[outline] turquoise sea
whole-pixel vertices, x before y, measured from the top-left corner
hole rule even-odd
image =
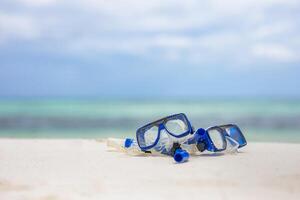
[[[230,123],[234,123],[238,124],[249,141],[289,142],[300,143],[300,100],[195,100],[191,101],[183,100],[103,100],[44,100],[0,100],[0,137],[5,138],[97,138],[134,136],[137,128],[149,122],[168,115],[182,112],[186,114],[195,128]]]

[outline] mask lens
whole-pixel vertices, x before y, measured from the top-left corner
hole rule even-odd
[[[239,143],[233,139],[229,136],[226,136],[227,147],[226,148],[227,152],[228,152],[232,153],[237,152],[238,146],[239,148]]]
[[[210,137],[215,147],[219,150],[223,150],[227,147],[226,146],[223,133],[220,130],[216,129],[212,129],[208,130],[209,137]]]
[[[150,146],[154,144],[158,136],[158,130],[159,130],[158,126],[152,126],[140,131],[137,136],[138,138],[139,143],[140,147],[145,148]]]
[[[150,145],[154,144],[154,143],[156,140],[158,136],[158,127],[156,126],[154,126],[152,127],[146,131],[145,130],[144,137],[146,146],[150,146]]]
[[[172,119],[168,120],[165,124],[166,129],[171,133],[175,135],[180,135],[187,132],[188,130],[188,126],[186,122],[184,121],[186,120],[180,119]]]
[[[234,140],[238,142],[240,147],[246,145],[247,143],[244,136],[238,127],[234,126],[228,126],[226,127],[225,128],[225,129],[229,136],[233,138]]]

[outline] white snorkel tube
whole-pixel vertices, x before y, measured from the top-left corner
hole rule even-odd
[[[127,138],[123,139],[117,138],[108,138],[106,141],[107,147],[111,150],[112,150],[129,154],[130,155],[145,155],[146,153],[140,150],[140,149],[137,144],[133,139]]]
[[[111,150],[112,150],[129,154],[129,155],[140,156],[144,156],[153,154],[156,155],[162,155],[162,154],[158,152],[148,153],[141,150],[135,140],[130,138],[121,139],[117,138],[108,138],[106,141],[107,147]],[[187,161],[189,157],[189,153],[186,151],[180,148],[176,148],[175,150],[174,148],[174,157],[173,155],[174,160],[178,163],[182,163]]]

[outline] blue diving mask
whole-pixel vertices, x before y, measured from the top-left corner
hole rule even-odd
[[[188,137],[193,133],[193,129],[190,123],[185,114],[181,113],[163,118],[148,124],[142,127],[137,130],[136,135],[137,142],[141,150],[145,152],[152,152],[150,153],[157,152],[169,155],[174,156],[174,159],[177,158],[181,159],[179,154],[183,155],[183,159],[185,158],[186,152],[181,152],[180,144],[187,140]],[[174,155],[177,154],[177,156]]]
[[[215,126],[207,128],[206,130],[202,128],[198,129],[194,135],[185,142],[185,144],[192,145],[190,144],[195,144],[198,150],[198,151],[202,152],[206,150],[208,151],[215,152],[227,151],[232,152],[236,151],[237,149],[246,145],[247,143],[245,138],[238,126],[237,126],[233,124],[226,124],[228,125]]]

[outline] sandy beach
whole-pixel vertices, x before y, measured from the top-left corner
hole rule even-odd
[[[182,164],[175,164],[171,157],[135,157],[120,153],[108,151],[104,142],[93,140],[70,140],[22,139],[0,139],[0,200],[48,200],[109,199],[222,199],[300,199],[300,144],[268,143],[249,143],[238,155],[221,155],[215,156],[204,154],[190,158],[189,162]]]

